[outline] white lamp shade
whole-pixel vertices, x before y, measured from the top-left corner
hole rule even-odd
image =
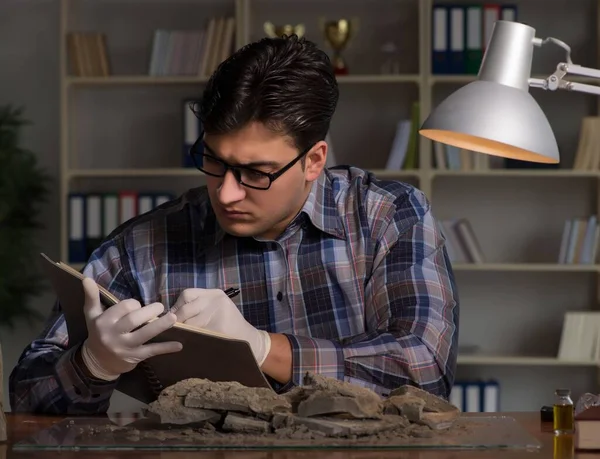
[[[488,81],[475,81],[459,89],[442,102],[430,115],[421,127],[420,134],[433,140],[478,152],[509,158],[542,163],[559,163],[559,152],[554,134],[544,114],[537,103],[529,93],[516,88]]]
[[[422,125],[420,134],[432,140],[470,150],[503,157],[541,163],[559,163],[559,152],[555,137],[544,113],[528,91],[535,30],[528,25],[507,21],[496,21],[491,38],[485,53],[477,80],[457,90],[436,107]]]

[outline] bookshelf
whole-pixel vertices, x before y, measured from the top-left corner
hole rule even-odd
[[[208,79],[204,76],[149,76],[148,69],[154,29],[200,29],[213,17],[226,14],[235,17],[235,48],[264,36],[263,22],[305,24],[307,37],[331,52],[319,29],[319,18],[359,18],[358,31],[343,54],[350,68],[350,75],[339,76],[340,101],[330,133],[337,161],[369,169],[381,178],[404,180],[426,192],[439,219],[468,216],[486,253],[486,263],[454,263],[461,298],[461,343],[482,348],[477,354],[460,354],[457,379],[496,378],[502,383],[502,410],[536,410],[551,399],[556,384],[571,387],[575,396],[585,391],[598,391],[600,362],[560,360],[556,358],[565,311],[596,308],[600,294],[600,264],[564,264],[557,261],[564,220],[600,213],[600,171],[572,170],[582,116],[598,115],[597,96],[530,90],[550,120],[560,146],[562,163],[558,169],[504,168],[481,170],[439,170],[434,167],[434,147],[428,139],[419,138],[418,168],[407,170],[384,169],[399,119],[410,118],[411,103],[419,102],[421,122],[446,95],[475,79],[475,75],[440,75],[431,73],[431,13],[435,0],[376,0],[368,8],[359,0],[306,1],[301,4],[288,0],[61,0],[60,42],[61,84],[61,147],[60,162],[61,224],[60,259],[69,260],[68,193],[169,190],[175,195],[204,182],[200,171],[180,166],[182,112],[181,100],[199,96]],[[566,9],[564,0],[517,0],[510,2],[499,0],[495,4],[516,4],[519,20],[535,26],[539,36],[556,36],[571,45],[574,63],[597,67],[598,0],[574,0]],[[67,37],[74,30],[100,31],[106,34],[111,75],[79,78],[70,72]],[[549,45],[534,53],[533,73],[540,78],[550,74],[564,55]],[[393,36],[401,54],[401,74],[381,74],[379,68],[384,57],[378,49]],[[519,384],[536,385],[540,390],[524,399]],[[555,8],[567,11],[559,17],[549,12]],[[576,82],[599,83],[588,78],[575,78]]]

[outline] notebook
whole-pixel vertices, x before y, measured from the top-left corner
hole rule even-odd
[[[151,357],[135,367],[137,368],[120,376],[116,390],[145,403],[149,403],[155,400],[162,389],[186,378],[203,378],[213,381],[236,381],[248,387],[271,387],[268,381],[255,360],[248,342],[207,330],[176,322],[174,326],[155,337],[149,342],[180,341],[184,347],[180,352]],[[67,264],[54,261],[42,253],[44,270],[58,298],[66,321],[69,338],[68,349],[87,339],[87,330],[83,307],[84,302],[83,275]],[[107,308],[120,301],[106,289],[99,285],[101,303]]]

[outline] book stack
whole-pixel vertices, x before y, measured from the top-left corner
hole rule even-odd
[[[439,142],[433,142],[433,167],[438,170],[467,171],[482,171],[489,170],[491,166],[490,162],[496,160],[496,164],[500,164],[503,162],[497,160],[489,155],[475,152],[454,146],[443,144]]]
[[[449,220],[438,220],[439,228],[446,240],[446,249],[449,257],[452,262],[463,263],[484,263],[486,259],[470,222],[465,218],[460,218]]]
[[[590,362],[593,361],[600,363],[600,311],[570,311],[565,314],[559,348],[558,355],[558,359],[562,360]]]
[[[69,233],[69,263],[85,263],[93,252],[110,233],[120,225],[134,217],[145,213],[174,198],[169,193],[140,193],[133,191],[123,191],[115,193],[70,193],[69,198],[69,213],[68,217]]]
[[[573,166],[573,170],[588,171],[600,171],[600,117],[586,116],[582,120],[579,136],[578,146]]]
[[[94,32],[72,32],[67,35],[67,50],[71,71],[74,76],[86,77],[101,76],[108,76],[110,73],[110,68],[105,34]]]
[[[496,412],[500,411],[500,389],[498,380],[478,380],[456,381],[451,391],[449,398],[449,402],[460,409],[464,412]]]
[[[600,228],[595,214],[587,218],[581,218],[566,220],[565,222],[561,240],[558,263],[563,264],[594,264],[597,258],[598,242],[600,234]]]
[[[491,35],[494,23],[498,20],[517,21],[517,6],[509,4],[500,5],[491,3],[462,5],[435,3],[432,9],[432,74],[477,74],[479,70],[486,47]]]
[[[206,77],[212,74],[219,64],[227,58],[234,51],[235,17],[215,17],[210,20],[205,28],[200,30],[175,30],[157,29],[154,33],[153,41],[148,72],[150,76],[191,76]]]
[[[418,159],[419,155],[419,140],[418,131],[420,124],[420,103],[414,102],[411,109],[411,119],[400,120],[397,124],[396,132],[394,138],[385,168],[389,170],[411,170],[419,167]]]

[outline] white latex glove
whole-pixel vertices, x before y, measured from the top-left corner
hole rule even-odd
[[[244,340],[249,343],[255,358],[261,367],[271,349],[271,341],[270,336],[267,332],[257,329],[244,319],[242,314],[224,291],[217,289],[209,289],[191,288],[183,291],[171,309],[176,315],[179,322],[227,335],[233,338]]]
[[[175,314],[169,313],[136,330],[136,328],[155,318],[164,311],[164,306],[160,303],[155,303],[142,307],[138,301],[131,299],[122,301],[107,309],[101,304],[97,285],[91,278],[84,278],[83,283],[85,294],[84,312],[88,331],[88,337],[83,344],[81,350],[82,359],[91,374],[99,379],[108,380],[116,380],[121,374],[132,370],[141,361],[153,356],[169,353],[177,352],[182,349],[182,344],[178,342],[169,342],[144,344],[150,339],[173,326],[176,322]]]

